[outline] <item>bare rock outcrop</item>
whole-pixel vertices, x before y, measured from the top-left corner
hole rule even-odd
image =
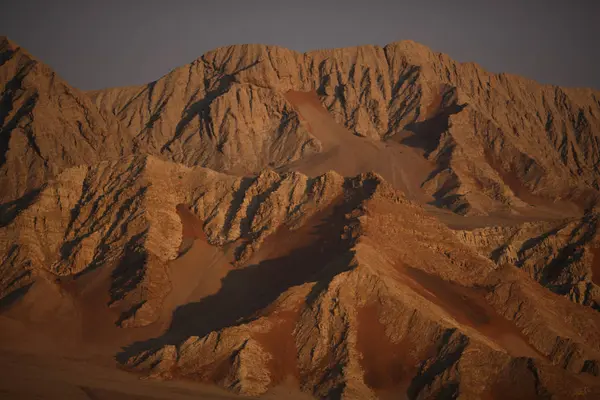
[[[520,268],[543,286],[556,293],[564,296],[577,303],[585,305],[597,310],[600,303],[599,268],[597,231],[598,227],[598,214],[591,212],[580,218],[568,219],[561,221],[528,223],[510,227],[492,227],[477,229],[470,231],[458,231],[457,234],[462,241],[470,245],[482,254],[488,257],[499,265],[512,264]]]
[[[410,398],[600,398],[600,251],[597,237],[599,176],[600,92],[544,86],[520,77],[489,73],[472,63],[460,64],[413,42],[299,53],[275,46],[245,45],[219,48],[147,85],[82,93],[12,42],[0,38],[0,312],[27,323],[59,319],[60,332],[95,345],[111,343],[122,366],[158,379],[186,378],[212,383],[244,395],[260,395],[283,383],[319,398],[364,399],[406,395]],[[107,331],[120,340],[99,338]]]
[[[90,94],[100,108],[115,115],[136,134],[140,149],[189,165],[200,165],[236,173],[256,172],[269,165],[277,168],[320,151],[323,145],[300,120],[297,111],[283,96],[288,91],[316,91],[322,104],[338,122],[355,134],[376,141],[397,141],[420,150],[438,166],[420,182],[427,193],[434,196],[438,205],[463,214],[484,214],[492,210],[514,209],[527,212],[528,205],[551,206],[559,200],[562,208],[572,213],[595,204],[597,198],[598,132],[600,125],[600,94],[592,90],[544,86],[517,76],[491,74],[472,63],[461,64],[409,40],[381,47],[371,46],[317,51],[301,54],[278,47],[255,45],[232,46],[218,49],[146,86],[94,92]]]
[[[520,228],[528,235],[544,232],[550,222],[498,229],[483,242],[477,232],[453,232],[374,173],[346,179],[332,172],[313,179],[294,172],[280,174],[268,169],[253,177],[239,178],[199,167],[191,168],[146,155],[67,169],[45,185],[32,204],[0,231],[3,246],[10,249],[2,263],[2,299],[40,292],[39,287],[68,293],[69,284],[98,270],[108,271],[108,308],[117,309],[121,328],[145,326],[160,318],[172,292],[180,289],[174,284],[175,263],[189,254],[182,247],[192,216],[202,222],[195,242],[225,252],[233,248],[232,264],[217,288],[176,310],[163,336],[127,348],[119,357],[125,365],[159,379],[185,377],[217,384],[241,394],[258,395],[291,379],[299,389],[319,397],[362,399],[404,393],[415,398],[459,395],[470,399],[497,395],[499,388],[518,378],[519,392],[534,398],[550,395],[566,399],[578,394],[590,399],[598,395],[597,375],[600,358],[599,318],[596,312],[548,290],[516,260],[498,265],[483,249],[494,249],[509,236],[516,240]],[[566,236],[582,228],[570,223]],[[70,305],[55,301],[57,311]]]
[[[30,285],[39,273],[47,272],[57,277],[76,278],[98,268],[113,268],[109,302],[134,320],[124,322],[128,325],[147,325],[157,318],[163,301],[170,289],[167,263],[179,257],[182,241],[182,222],[176,209],[180,205],[190,206],[204,223],[208,241],[216,245],[237,244],[236,258],[239,263],[247,260],[267,236],[283,225],[296,226],[322,207],[328,205],[341,192],[344,179],[333,172],[311,180],[297,173],[278,174],[267,170],[255,177],[237,178],[202,168],[192,168],[166,162],[151,156],[144,156],[104,162],[92,167],[83,166],[66,169],[44,187],[30,206],[24,210],[1,231],[0,238],[6,251],[1,274],[0,298]]]
[[[216,330],[174,341],[167,331],[160,347],[151,347],[129,357],[126,364],[160,379],[185,377],[218,384],[242,394],[258,395],[281,382],[285,376],[292,377],[302,389],[320,398],[375,398],[393,393],[405,393],[412,398],[459,395],[466,398],[496,397],[498,388],[520,375],[519,393],[528,393],[534,398],[552,395],[564,399],[579,393],[591,398],[598,394],[596,385],[585,384],[575,376],[583,374],[593,380],[600,355],[599,318],[593,312],[548,291],[513,266],[499,267],[458,240],[456,235],[375,175],[363,175],[347,182],[343,202],[331,209],[326,230],[339,233],[319,246],[326,257],[309,258],[315,255],[309,248],[300,247],[295,259],[318,267],[303,269],[304,278],[286,289],[268,305]],[[253,262],[240,269],[250,278]],[[282,258],[279,267],[294,271]],[[303,227],[291,236],[300,238]]]
[[[46,182],[68,167],[95,163],[108,158],[118,158],[131,152],[131,139],[127,130],[122,129],[117,119],[111,114],[102,115],[86,94],[68,85],[47,66],[36,59],[23,49],[4,37],[0,37],[0,185],[0,220],[4,225],[14,212],[15,208],[24,208]]]

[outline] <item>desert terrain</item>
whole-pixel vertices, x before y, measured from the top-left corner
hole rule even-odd
[[[456,398],[467,399],[600,398],[600,244],[598,233],[600,182],[600,91],[543,85],[519,76],[489,73],[474,63],[459,63],[412,41],[301,53],[275,46],[235,45],[216,49],[148,84],[86,92],[73,87],[29,52],[7,38],[0,41],[0,397],[20,399],[216,399],[261,398],[404,399]]]

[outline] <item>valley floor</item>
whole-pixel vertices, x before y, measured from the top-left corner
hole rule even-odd
[[[179,380],[163,381],[144,379],[139,375],[119,369],[109,355],[98,355],[92,356],[85,354],[78,356],[53,353],[40,349],[44,342],[48,343],[52,339],[27,330],[17,321],[4,317],[0,317],[0,398],[8,400],[65,400],[147,400],[158,399],[181,400],[194,399],[223,400],[249,398],[236,395],[211,385]],[[283,386],[274,388],[260,399],[286,398],[299,400],[311,398],[295,390]],[[31,345],[31,349],[24,348]],[[85,349],[91,351],[95,349]]]

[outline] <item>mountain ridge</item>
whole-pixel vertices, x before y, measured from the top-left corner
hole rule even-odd
[[[584,148],[598,148],[598,136],[577,133],[598,125],[600,95],[593,91],[565,89],[553,86],[542,86],[523,78],[512,78],[505,74],[490,74],[471,64],[458,64],[442,53],[434,53],[413,42],[399,42],[385,47],[369,46],[329,50],[301,54],[279,47],[252,45],[223,47],[207,53],[192,63],[177,69],[133,94],[126,90],[95,91],[92,95],[100,109],[111,110],[150,145],[149,152],[190,165],[199,164],[236,173],[256,172],[270,163],[281,165],[319,151],[319,146],[310,133],[278,116],[290,114],[295,122],[296,114],[282,97],[289,90],[316,91],[322,104],[339,124],[346,126],[352,133],[379,141],[398,136],[409,146],[422,148],[437,161],[439,172],[435,178],[422,183],[429,194],[437,194],[439,205],[461,212],[484,213],[499,207],[518,201],[512,181],[523,191],[536,191],[541,182],[549,198],[559,198],[576,187],[589,204],[596,201],[595,194],[585,194],[587,190],[597,191],[598,182],[595,176],[598,164],[592,153],[580,150],[579,140]],[[250,150],[253,143],[287,129],[301,134],[299,141],[309,148],[308,152],[278,146],[282,158],[268,161],[255,158]],[[254,111],[253,120],[240,123],[240,118],[251,109],[244,96],[256,97],[268,112]],[[498,141],[510,152],[513,160],[498,160]],[[200,152],[191,153],[182,146],[181,141],[200,148]],[[429,139],[414,130],[425,129],[435,134]],[[474,164],[486,166],[481,174],[473,175]],[[448,124],[463,125],[455,136]],[[493,192],[472,198],[475,189]],[[550,174],[545,170],[562,178],[543,183]],[[240,166],[233,166],[232,158],[246,160]],[[111,96],[123,96],[113,107]],[[260,136],[247,138],[240,137],[241,132]],[[525,112],[506,108],[513,103]],[[496,154],[487,153],[482,157],[483,148],[493,150]],[[538,152],[541,144],[546,149],[543,155]],[[239,135],[231,134],[232,129],[241,130]],[[441,181],[452,188],[449,194]],[[477,181],[493,183],[482,187]],[[528,163],[529,171],[522,170],[522,165]],[[452,160],[447,160],[446,152],[451,152]],[[577,174],[586,177],[578,183]],[[554,186],[563,186],[561,190],[550,189]],[[519,134],[519,129],[532,134]]]
[[[532,80],[489,74],[471,63],[461,64],[412,42],[298,53],[283,48],[254,45],[221,47],[149,84],[90,92],[75,90],[40,62],[20,57],[11,41],[0,39],[0,86],[2,90],[0,188],[0,324],[21,323],[24,330],[4,343],[33,352],[23,332],[37,332],[52,342],[52,357],[75,359],[86,366],[114,365],[157,379],[193,379],[245,395],[262,396],[279,387],[319,398],[539,398],[600,397],[600,303],[597,202],[600,188],[600,93],[535,84]]]

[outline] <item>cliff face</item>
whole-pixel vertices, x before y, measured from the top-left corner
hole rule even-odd
[[[191,169],[182,165],[167,163],[148,155],[100,163],[92,167],[83,166],[66,169],[40,192],[32,204],[3,229],[0,240],[7,251],[0,276],[2,297],[19,290],[24,290],[37,279],[56,278],[57,282],[77,280],[80,276],[100,268],[112,269],[109,305],[121,312],[118,323],[145,325],[157,320],[163,300],[170,290],[167,262],[177,259],[184,244],[181,212],[191,207],[202,221],[199,229],[206,231],[206,242],[221,246],[236,244],[232,262],[242,263],[247,260],[264,239],[282,224],[296,225],[316,211],[321,202],[327,203],[341,189],[342,177],[332,173],[313,179],[294,173],[282,175],[267,170],[255,178],[237,178],[201,168]],[[131,316],[136,321],[124,321]]]
[[[108,346],[123,366],[162,379],[185,377],[216,384],[245,395],[259,395],[284,382],[317,397],[359,399],[406,395],[411,398],[455,397],[474,398],[598,398],[600,365],[600,269],[597,257],[600,97],[598,91],[542,86],[519,77],[490,74],[473,64],[460,64],[413,42],[299,53],[277,47],[249,45],[220,48],[148,85],[83,93],[70,87],[48,68],[8,40],[0,40],[0,150],[0,313],[38,330],[54,327],[63,337],[86,346]]]
[[[131,139],[127,130],[123,130],[114,116],[101,114],[86,94],[69,86],[49,68],[17,45],[2,37],[0,41],[0,86],[2,90],[0,116],[0,200],[4,204],[21,199],[13,204],[16,208],[19,202],[27,203],[29,197],[48,180],[67,167],[98,162],[107,158],[117,158],[130,152]]]
[[[186,377],[217,384],[239,393],[257,395],[291,378],[304,391],[319,397],[370,398],[405,392],[416,398],[455,394],[478,398],[496,393],[498,388],[521,376],[517,392],[529,391],[534,398],[549,393],[564,399],[581,392],[592,398],[598,394],[594,385],[580,383],[578,376],[595,382],[600,355],[599,321],[595,312],[547,290],[518,268],[528,264],[515,260],[495,264],[484,250],[506,240],[508,230],[523,230],[524,237],[534,237],[547,228],[499,228],[496,236],[483,231],[453,232],[374,173],[346,179],[333,172],[313,179],[297,173],[280,174],[267,170],[253,178],[239,178],[198,167],[191,168],[145,155],[67,169],[43,189],[34,202],[1,231],[1,243],[8,251],[3,259],[1,275],[3,306],[10,302],[10,313],[44,321],[63,315],[74,320],[96,296],[107,300],[99,306],[109,309],[112,319],[104,321],[104,313],[94,314],[96,329],[107,330],[102,324],[117,324],[124,330],[166,322],[164,331],[155,338],[128,345],[118,356],[124,365],[163,379]],[[527,263],[544,258],[544,250],[531,246],[520,252]],[[580,269],[575,263],[564,267],[576,280]],[[582,245],[572,239],[570,246]]]
[[[466,231],[456,231],[459,238],[499,265],[511,264],[519,267],[543,286],[556,293],[564,296],[577,303],[588,306],[596,310],[600,309],[600,291],[598,285],[600,274],[598,252],[598,221],[596,212],[577,219],[571,219],[548,222],[527,223],[510,227],[489,227]]]
[[[578,392],[593,397],[597,390],[577,382],[576,376],[594,378],[599,355],[598,314],[547,291],[512,265],[498,266],[458,240],[451,231],[376,176],[366,175],[347,181],[342,197],[293,231],[273,232],[244,267],[228,273],[218,291],[177,311],[165,333],[158,338],[130,348],[121,353],[127,365],[161,379],[186,377],[214,383],[246,395],[259,395],[286,379],[294,379],[303,390],[321,398],[335,397],[361,399],[404,393],[416,398],[459,395],[469,398],[495,397],[498,390],[520,375],[523,380],[513,394],[527,393],[534,398],[547,394],[566,399]]]
[[[334,119],[354,134],[368,138],[376,143],[382,140],[393,141],[419,149],[437,166],[421,183],[425,191],[434,197],[438,204],[462,213],[483,213],[508,206],[523,207],[523,202],[540,206],[548,200],[567,200],[584,208],[594,203],[598,184],[598,130],[600,126],[600,92],[586,89],[567,89],[542,85],[516,76],[490,74],[474,64],[460,64],[413,42],[398,42],[382,48],[373,46],[318,51],[302,54],[276,47],[255,45],[234,46],[218,49],[148,85],[139,88],[111,89],[90,94],[100,108],[114,114],[135,133],[137,145],[153,154],[190,165],[201,165],[233,172],[255,172],[268,165],[279,167],[323,149],[322,143],[307,126],[303,126],[297,110],[284,96],[288,91],[314,91]]]
[[[461,64],[412,42],[396,42],[383,48],[372,46],[318,51],[302,54],[278,47],[255,45],[232,46],[218,49],[146,86],[109,89],[85,94],[69,86],[52,71],[9,40],[3,39],[1,72],[3,92],[2,133],[3,202],[13,201],[24,196],[67,167],[130,155],[133,150],[191,166],[199,165],[239,175],[258,172],[265,167],[290,168],[291,163],[332,150],[289,96],[289,92],[314,92],[331,117],[348,132],[365,138],[369,146],[389,145],[412,148],[429,161],[428,173],[418,179],[420,188],[435,204],[462,214],[481,214],[510,209],[525,213],[533,206],[540,208],[557,203],[572,214],[595,205],[598,188],[598,130],[600,126],[600,93],[587,89],[568,89],[541,85],[516,76],[490,74],[474,64]],[[392,174],[379,167],[376,171],[393,183]],[[339,162],[328,164],[329,168],[343,170]],[[339,152],[347,158],[355,157],[342,148]],[[368,158],[389,158],[386,153]]]

